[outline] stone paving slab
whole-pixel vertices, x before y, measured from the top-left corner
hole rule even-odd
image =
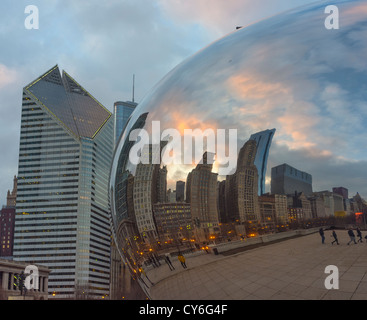
[[[176,270],[171,271],[165,263],[148,273],[149,279],[155,284],[149,288],[150,297],[154,300],[291,300],[367,300],[367,242],[348,245],[349,238],[346,230],[337,230],[340,245],[331,245],[331,231],[325,231],[326,240],[323,245],[319,233],[290,239],[226,256],[222,255],[206,254],[194,257],[187,257],[187,269],[183,269],[178,261],[172,260]],[[324,268],[329,265],[334,265],[338,267],[339,273],[339,289],[326,289],[324,283],[327,275]]]

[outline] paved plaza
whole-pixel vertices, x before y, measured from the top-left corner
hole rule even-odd
[[[235,253],[229,252],[217,255],[211,254],[205,254],[194,257],[188,257],[186,261],[187,269],[183,269],[178,259],[172,259],[175,268],[172,272],[164,262],[160,267],[149,271],[148,277],[155,284],[149,288],[150,295],[153,300],[243,300],[292,300],[334,300],[367,299],[367,245],[365,238],[363,243],[347,245],[349,238],[346,230],[336,230],[340,245],[331,245],[331,231],[327,230],[325,234],[325,244],[321,244],[321,236],[317,233],[297,237]],[[326,289],[324,283],[329,274],[324,272],[327,265],[335,265],[339,271],[339,289]]]

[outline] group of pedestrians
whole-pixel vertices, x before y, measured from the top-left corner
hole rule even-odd
[[[350,237],[350,241],[346,244],[348,245],[352,242],[355,244],[357,244],[355,234],[352,228],[349,228],[348,231],[348,236]],[[338,237],[334,229],[331,236],[335,239],[331,242],[332,246],[335,242],[338,246],[339,244]],[[322,244],[326,243],[325,242],[325,236],[323,228],[321,228],[319,229],[319,233],[320,235],[322,240]],[[359,237],[358,242],[359,242],[363,243],[361,230],[357,227],[356,230],[357,236]],[[367,237],[366,238],[367,240]]]
[[[187,268],[186,264],[186,260],[184,256],[180,253],[178,255],[178,259],[180,262],[183,268],[185,269]],[[172,263],[169,257],[169,254],[166,254],[165,257],[165,261],[169,267],[172,272],[175,268]]]

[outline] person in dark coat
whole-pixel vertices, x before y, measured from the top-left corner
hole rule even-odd
[[[334,238],[335,239],[331,242],[332,246],[334,242],[336,242],[338,246],[339,244],[336,232],[334,231],[336,230],[333,230],[332,235]]]
[[[362,234],[359,228],[357,228],[356,231],[359,238],[358,242],[362,242],[361,243],[363,242],[362,238]]]
[[[348,234],[350,238],[350,241],[347,243],[349,246],[350,242],[355,242],[353,243],[357,244],[355,240],[355,235],[351,227],[348,231]]]
[[[320,235],[322,240],[322,244],[324,244],[325,239],[324,232],[323,228],[321,228],[319,229],[319,233]]]
[[[165,260],[169,267],[171,271],[174,269],[175,269],[170,259],[168,254],[165,255]]]

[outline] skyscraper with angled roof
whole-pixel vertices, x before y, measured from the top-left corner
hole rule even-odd
[[[18,182],[15,229],[14,260],[25,261],[31,264],[40,264],[48,266],[52,271],[49,278],[49,298],[66,299],[74,298],[81,299],[85,298],[92,299],[105,297],[109,291],[110,237],[108,191],[109,172],[113,149],[113,118],[110,112],[68,74],[60,71],[57,65],[22,89],[23,93],[18,172]]]

